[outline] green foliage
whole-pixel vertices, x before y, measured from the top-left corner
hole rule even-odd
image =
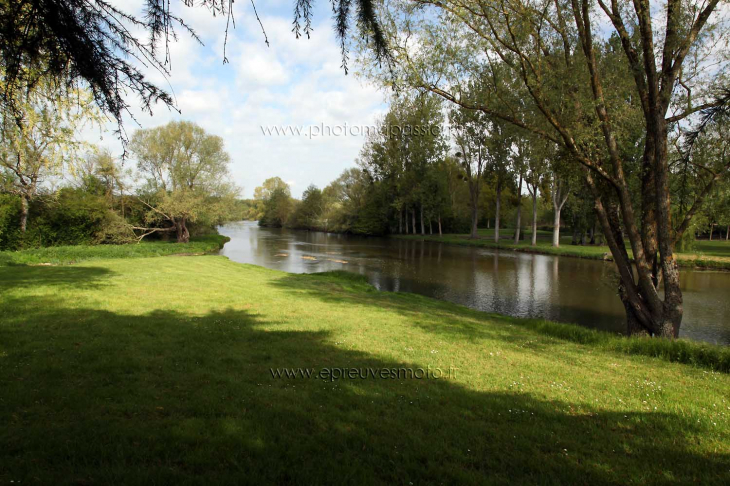
[[[322,191],[312,184],[303,193],[301,202],[297,206],[288,223],[288,227],[303,229],[309,229],[324,230],[324,224],[322,219],[325,209],[325,199]]]
[[[179,121],[151,129],[138,130],[132,137],[131,148],[137,159],[138,170],[145,176],[144,199],[148,210],[144,219],[145,227],[138,229],[144,232],[175,230],[179,242],[186,242],[189,236],[188,223],[201,222],[205,225],[221,224],[232,214],[238,190],[230,180],[229,166],[230,156],[225,152],[222,137],[208,134],[199,126],[191,122]]]
[[[27,231],[23,234],[20,230],[20,197],[0,194],[0,249],[9,250],[65,245],[82,245],[108,243],[126,243],[134,241],[134,235],[120,216],[109,208],[107,200],[103,195],[83,189],[66,187],[53,194],[37,197],[30,206],[30,215]]]
[[[48,210],[35,224],[41,239],[36,246],[52,246],[82,244],[90,244],[98,241],[100,232],[111,223],[112,214],[107,205],[105,198],[79,189],[67,188],[62,188],[48,204]]]
[[[19,195],[28,203],[35,198],[42,184],[48,177],[60,174],[65,169],[74,169],[79,149],[87,144],[79,139],[79,133],[88,121],[101,122],[99,113],[92,101],[91,93],[82,89],[72,88],[63,93],[51,78],[41,76],[39,80],[22,92],[15,91],[11,93],[18,99],[4,99],[0,107],[0,189]],[[5,90],[9,80],[0,73],[0,89]],[[23,213],[21,217],[24,221],[27,214]]]
[[[8,194],[4,194],[0,193],[0,250],[17,248],[21,237],[19,228],[20,210],[21,203],[19,196]]]
[[[254,199],[264,201],[268,200],[273,194],[275,191],[280,190],[284,192],[287,196],[291,197],[291,192],[288,184],[278,177],[272,177],[265,180],[261,186],[255,188],[254,193]]]
[[[263,201],[259,201],[254,199],[238,199],[234,201],[232,210],[231,221],[240,221],[244,220],[251,221],[258,221],[263,215]]]
[[[278,227],[282,227],[286,225],[294,211],[295,205],[294,200],[291,198],[288,186],[284,187],[277,187],[267,194],[264,200],[264,211],[263,215],[259,220],[259,226]]]

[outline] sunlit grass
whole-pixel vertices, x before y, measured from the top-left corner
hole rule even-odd
[[[92,261],[68,266],[5,266],[0,270],[0,484],[135,484],[346,483],[433,484],[536,483],[577,484],[726,483],[730,475],[730,375],[706,367],[671,362],[677,355],[650,352],[652,346],[667,352],[673,343],[627,340],[583,328],[487,314],[412,294],[378,292],[357,277],[340,274],[294,275],[229,261],[217,256]],[[405,366],[456,369],[449,380],[291,380],[271,378],[270,368],[290,367],[389,368]],[[694,357],[715,353],[714,364],[727,359],[726,348],[679,342]]]

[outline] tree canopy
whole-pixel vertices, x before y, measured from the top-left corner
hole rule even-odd
[[[148,194],[143,202],[149,210],[145,218],[150,227],[136,227],[145,235],[161,231],[175,231],[179,242],[187,242],[190,236],[187,223],[204,220],[214,223],[225,216],[232,206],[237,190],[231,181],[228,166],[231,159],[224,149],[223,141],[220,137],[206,133],[202,128],[191,122],[181,121],[150,129],[142,129],[134,133],[131,142],[131,149],[137,160],[137,167],[144,180],[144,188]],[[160,226],[165,223],[172,226]]]

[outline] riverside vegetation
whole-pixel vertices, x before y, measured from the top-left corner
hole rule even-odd
[[[561,237],[562,245],[558,247],[552,246],[550,240],[545,238],[550,233],[543,231],[538,231],[537,244],[533,246],[529,242],[521,241],[516,243],[511,239],[501,239],[498,243],[493,240],[494,230],[479,230],[477,238],[471,238],[468,234],[422,235],[393,235],[398,238],[432,241],[458,245],[502,249],[533,253],[592,259],[611,260],[612,258],[608,247],[604,245],[577,245],[571,244],[571,237]],[[712,269],[730,270],[730,242],[721,240],[717,241],[698,240],[693,243],[693,251],[677,252],[677,259],[679,266]],[[526,230],[526,241],[531,235],[531,230]]]

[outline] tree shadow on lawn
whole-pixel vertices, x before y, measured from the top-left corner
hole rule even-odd
[[[541,400],[529,394],[473,391],[447,379],[276,379],[270,368],[401,368],[407,364],[382,359],[327,343],[330,333],[290,331],[239,309],[194,316],[168,311],[153,311],[147,315],[126,315],[92,309],[70,309],[51,298],[27,298],[21,316],[14,301],[5,301],[0,310],[12,318],[0,325],[0,483],[152,484],[427,483],[580,484],[690,482],[719,483],[728,478],[730,456],[727,452],[704,455],[691,449],[704,428],[681,416],[664,413],[607,413],[601,410],[577,412],[571,403]],[[33,322],[33,338],[8,327],[20,326]]]
[[[103,280],[114,273],[109,269],[91,266],[42,266],[13,265],[9,266],[0,266],[0,292],[16,288],[29,288],[40,284],[47,285],[62,286],[68,288],[93,288],[103,285]]]

